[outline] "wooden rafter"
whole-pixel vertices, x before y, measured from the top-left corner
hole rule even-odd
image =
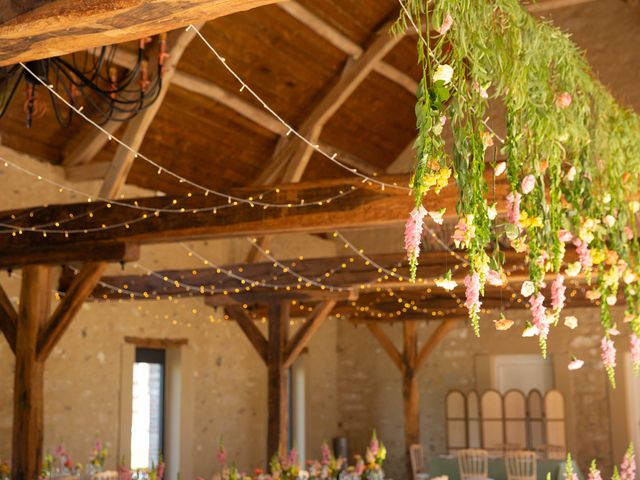
[[[337,48],[341,50],[356,59],[363,54],[364,49],[341,32],[330,25],[296,1],[280,2],[278,6]],[[416,92],[418,84],[416,80],[384,61],[380,61],[374,65],[373,70],[381,75],[403,87],[413,95]]]
[[[347,64],[344,71],[325,95],[316,105],[300,125],[298,131],[314,145],[318,142],[322,129],[331,116],[338,110],[381,60],[399,42],[400,38],[390,35],[389,30],[393,21],[389,21],[376,31],[368,46],[357,60]],[[278,149],[271,162],[257,180],[256,184],[267,184],[272,183],[280,177],[286,182],[295,182],[300,181],[313,151],[312,147],[291,135],[285,145]]]
[[[122,189],[133,163],[135,156],[134,152],[139,150],[146,135],[147,131],[160,108],[167,93],[181,57],[196,34],[195,29],[190,29],[171,32],[168,36],[167,43],[170,54],[168,63],[163,76],[163,83],[160,91],[153,104],[130,120],[127,126],[122,140],[129,148],[119,145],[117,150],[106,173],[105,178],[99,193],[100,198],[114,198]],[[198,28],[203,25],[199,23]]]
[[[187,26],[191,23],[206,21],[269,4],[275,3],[280,0],[186,0],[177,9],[174,0],[155,0],[142,2],[135,0],[104,1],[100,0],[42,0],[38,1],[11,2],[12,7],[0,9],[0,26],[0,67],[20,62],[52,57],[109,44],[126,42]],[[14,5],[21,5],[18,10]]]

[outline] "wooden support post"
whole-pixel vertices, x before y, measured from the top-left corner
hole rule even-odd
[[[33,480],[38,478],[42,462],[43,422],[43,380],[44,362],[38,358],[37,346],[39,331],[42,325],[48,320],[51,303],[51,267],[37,265],[25,267],[23,271],[21,295],[16,334],[13,432],[12,455],[12,478],[16,480]]]
[[[288,420],[289,400],[289,369],[284,366],[285,354],[289,316],[289,300],[283,300],[269,305],[269,337],[268,360],[268,423],[267,456],[268,461],[275,455],[285,455],[288,448],[288,430],[289,424]]]
[[[419,393],[417,381],[417,371],[416,367],[418,338],[417,337],[417,321],[407,321],[403,323],[403,336],[404,352],[403,357],[404,368],[402,369],[403,381],[404,428],[405,436],[405,455],[407,478],[412,478],[412,470],[409,449],[412,444],[420,443],[420,432],[419,419],[420,415],[419,404]]]

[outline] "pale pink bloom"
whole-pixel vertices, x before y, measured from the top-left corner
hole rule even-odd
[[[439,34],[443,35],[447,33],[451,27],[453,23],[453,19],[451,15],[447,13],[444,20],[442,24],[437,30]]]
[[[518,192],[511,192],[506,196],[507,204],[507,220],[514,225],[518,225],[520,218],[520,210],[521,194]]]
[[[534,190],[535,184],[535,178],[532,174],[528,174],[522,181],[521,184],[522,194],[527,194]]]
[[[461,218],[457,223],[454,230],[452,237],[456,245],[463,243],[466,241],[469,229],[469,226],[464,218]]]
[[[481,134],[482,144],[483,142],[483,147],[485,150],[490,147],[494,145],[494,142],[491,133],[484,131]]]
[[[465,292],[466,296],[465,306],[472,312],[476,312],[480,309],[481,303],[479,295],[480,293],[480,278],[479,273],[475,272],[471,275],[467,275],[464,279],[464,284],[466,288]]]
[[[224,446],[225,445],[220,444],[219,447],[217,454],[217,459],[219,464],[221,465],[225,465],[227,457],[226,450]]]
[[[503,281],[501,275],[496,271],[492,269],[489,269],[486,274],[486,282],[491,285],[494,286],[501,286],[503,285]]]
[[[597,290],[589,290],[585,293],[585,297],[589,300],[593,301],[598,300],[601,296],[601,292]]]
[[[576,251],[579,257],[580,264],[586,272],[592,268],[593,262],[590,251],[587,242],[577,238],[573,242],[576,247]]]
[[[606,297],[606,301],[609,306],[612,306],[616,304],[617,303],[617,299],[616,295],[610,295]]]
[[[561,109],[565,109],[567,108],[571,105],[572,101],[572,96],[567,92],[563,92],[563,93],[557,96],[555,100],[556,106]]]
[[[500,176],[506,169],[506,162],[499,162],[496,166],[494,172],[494,176]]]
[[[584,366],[584,361],[576,358],[574,358],[568,365],[568,369],[571,370],[576,370],[582,368],[583,364]]]
[[[595,463],[595,459],[592,463],[587,479],[588,480],[603,480],[601,474],[601,472],[597,469]]]
[[[439,225],[443,225],[444,215],[446,209],[444,208],[436,211],[428,211],[428,214],[434,222],[435,223]]]
[[[566,287],[564,284],[564,277],[562,274],[558,274],[555,279],[551,286],[551,302],[553,310],[561,310],[564,306],[566,299],[565,293]]]
[[[629,226],[625,226],[624,229],[625,234],[628,240],[632,240],[634,237],[633,231],[632,230]]]
[[[630,352],[634,369],[640,368],[640,339],[634,332],[630,336]]]
[[[566,178],[569,182],[573,182],[577,173],[577,172],[576,168],[572,166],[567,172],[566,174]]]
[[[558,232],[558,237],[560,241],[566,243],[571,241],[573,237],[573,234],[568,230],[564,229],[560,229]]]
[[[421,205],[421,206],[413,209],[406,223],[404,245],[409,258],[416,259],[419,255],[423,229],[423,220],[427,212],[425,208]]]
[[[549,330],[549,325],[547,321],[546,314],[546,309],[543,303],[545,299],[541,292],[536,295],[531,297],[529,300],[531,306],[530,308],[533,320],[533,325],[538,329],[540,337],[545,338],[547,337]]]
[[[616,349],[613,341],[605,336],[602,338],[601,345],[601,358],[606,369],[609,370],[615,368],[616,364]]]
[[[608,329],[607,332],[609,335],[614,336],[620,335],[620,331],[618,330],[616,326],[613,327]]]
[[[620,467],[620,480],[636,480],[636,468],[635,455],[632,448],[630,448],[625,455],[622,463]]]

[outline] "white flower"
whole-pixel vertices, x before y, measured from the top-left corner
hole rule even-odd
[[[608,305],[612,306],[616,304],[617,303],[617,299],[616,295],[610,295],[606,297],[606,301]]]
[[[436,286],[440,287],[448,291],[452,290],[457,287],[457,283],[456,281],[452,279],[447,279],[442,277],[435,279],[435,282]]]
[[[573,359],[568,365],[568,369],[571,370],[576,370],[582,368],[583,364],[584,366],[584,361],[579,359]]]
[[[498,164],[497,162],[494,172],[494,176],[500,176],[506,169],[506,162],[499,162]]]
[[[610,215],[606,215],[604,219],[604,223],[610,228],[615,224],[615,217],[609,214]]]
[[[616,328],[618,327],[616,326],[613,327],[608,329],[607,333],[612,336],[615,336],[620,335],[620,331]]]
[[[573,182],[575,178],[576,172],[577,174],[576,168],[572,166],[568,171],[566,174],[566,178],[569,182]]]
[[[446,210],[446,208],[444,208],[437,211],[428,211],[428,214],[436,224],[441,225],[443,224],[443,217]]]
[[[609,193],[605,193],[603,196],[603,203],[605,204],[609,204],[611,201],[611,195]]]
[[[524,281],[521,288],[521,293],[524,297],[528,297],[532,295],[535,291],[535,287],[532,281]]]
[[[527,327],[522,333],[522,337],[531,337],[535,336],[539,334],[539,331],[537,327],[532,325],[532,326]]]
[[[626,269],[623,276],[624,283],[629,284],[635,281],[636,280],[636,276],[630,269]]]
[[[565,272],[569,277],[576,277],[580,272],[582,267],[580,263],[581,262],[576,262],[569,264],[566,269]]]
[[[434,75],[433,80],[434,82],[441,81],[446,85],[446,84],[450,83],[454,72],[452,67],[446,64],[438,66]]]
[[[488,217],[490,220],[494,220],[497,216],[497,204],[495,203],[488,207],[487,213]]]
[[[636,212],[640,211],[640,202],[636,200],[630,202],[629,206],[632,212],[633,213],[638,213]]]
[[[578,324],[578,319],[574,316],[566,316],[564,320],[564,325],[569,328],[573,329],[577,328]]]

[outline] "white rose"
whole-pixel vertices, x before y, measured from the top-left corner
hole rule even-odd
[[[564,320],[564,325],[569,328],[573,329],[577,328],[578,324],[578,319],[574,316],[566,316]]]
[[[535,287],[532,281],[525,281],[522,285],[521,289],[521,293],[524,297],[528,297],[532,295],[535,291]]]
[[[441,81],[446,85],[446,84],[450,83],[453,76],[453,68],[446,64],[438,66],[435,73],[433,78],[434,82]]]

